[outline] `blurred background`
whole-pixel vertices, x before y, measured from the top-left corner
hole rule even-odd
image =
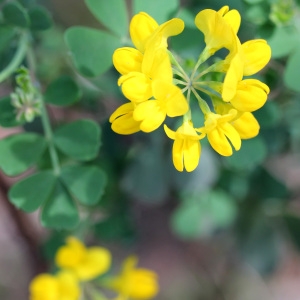
[[[118,74],[112,67],[99,77],[87,78],[76,70],[64,40],[64,31],[73,26],[84,26],[97,29],[106,30],[93,15],[82,0],[44,0],[38,2],[50,10],[54,23],[51,28],[35,35],[35,52],[37,59],[37,75],[44,90],[56,77],[68,75],[75,79],[82,92],[82,97],[77,104],[66,108],[48,106],[53,126],[83,117],[94,119],[102,127],[102,145],[98,156],[92,163],[104,169],[108,177],[108,184],[104,197],[97,206],[80,211],[84,220],[74,233],[80,232],[88,244],[105,246],[113,252],[116,267],[129,254],[138,254],[140,266],[151,269],[158,273],[161,291],[156,300],[251,300],[255,299],[274,300],[296,300],[300,299],[300,105],[300,0],[191,0],[181,1],[179,9],[176,1],[170,0],[151,1],[150,9],[154,14],[160,8],[169,7],[169,17],[177,16],[184,19],[186,26],[184,34],[171,39],[170,46],[183,60],[186,65],[193,63],[203,48],[203,37],[193,24],[194,16],[203,8],[220,9],[224,4],[241,12],[242,20],[239,36],[241,42],[256,38],[266,39],[272,48],[272,59],[266,68],[259,74],[259,78],[270,86],[271,92],[265,107],[254,113],[261,126],[259,137],[243,141],[241,150],[230,157],[221,157],[212,150],[207,142],[202,143],[201,162],[193,173],[178,173],[172,165],[171,151],[172,141],[166,138],[162,128],[150,134],[139,133],[128,136],[117,135],[111,129],[108,120],[110,114],[125,101],[117,85]],[[11,185],[22,177],[9,177],[0,172],[0,300],[28,299],[28,283],[37,274],[51,270],[55,251],[70,231],[45,229],[41,226],[38,218],[39,212],[27,214],[17,209],[8,201],[7,193]],[[0,128],[0,138],[24,130],[41,132],[41,123],[38,118],[22,127]],[[7,81],[0,85],[0,96],[4,97],[12,91],[11,82]],[[0,47],[0,64],[3,69],[8,54]],[[39,167],[49,166],[49,158],[43,158]],[[128,1],[128,12],[133,4]],[[28,6],[31,0],[23,1]],[[157,19],[160,24],[166,20]]]

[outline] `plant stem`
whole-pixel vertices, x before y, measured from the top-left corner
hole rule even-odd
[[[41,118],[45,135],[46,141],[47,139],[49,151],[54,174],[58,176],[59,175],[61,170],[59,161],[56,149],[54,143],[53,138],[53,134],[52,129],[49,118],[44,101],[41,94]]]
[[[10,62],[6,67],[5,69],[0,72],[0,83],[6,79],[13,74],[20,65],[25,57],[28,46],[28,43],[29,37],[27,32],[23,32],[20,37],[19,44],[14,56]]]

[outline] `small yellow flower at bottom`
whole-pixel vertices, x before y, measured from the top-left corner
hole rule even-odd
[[[62,271],[55,275],[45,274],[41,274],[35,277],[31,282],[29,287],[30,295],[30,300],[79,300],[81,292],[76,276],[72,273],[67,271]]]
[[[122,300],[132,299],[137,300],[150,299],[154,297],[158,292],[159,288],[157,280],[157,274],[151,270],[140,268],[136,268],[137,258],[133,256],[131,256],[124,261],[123,266],[121,273],[117,276],[113,278],[108,281],[106,286],[111,289],[119,293],[118,297],[115,299]]]
[[[56,263],[59,267],[73,272],[79,280],[84,281],[88,281],[93,279],[105,273],[109,268],[111,264],[111,256],[110,252],[106,249],[101,247],[92,247],[86,248],[84,244],[81,241],[74,237],[69,237],[67,240],[67,245],[60,247],[57,252],[55,257]]]
[[[166,133],[169,138],[174,140],[172,153],[173,155],[173,163],[175,167],[178,171],[182,172],[184,168],[189,172],[193,171],[198,165],[200,159],[201,151],[201,146],[199,140],[205,137],[205,134],[198,135],[191,121],[185,121],[175,132],[164,125],[164,129]]]

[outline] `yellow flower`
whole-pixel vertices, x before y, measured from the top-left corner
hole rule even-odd
[[[72,272],[65,271],[61,271],[54,276],[49,274],[41,274],[35,277],[31,282],[29,287],[30,295],[30,300],[78,300],[80,296],[80,288],[77,279]]]
[[[232,125],[239,134],[242,140],[243,139],[249,139],[254,137],[258,135],[260,128],[259,124],[255,117],[254,117],[252,113],[248,112],[245,112],[238,118],[232,122]]]
[[[118,300],[136,299],[150,299],[154,297],[158,292],[159,288],[157,280],[157,274],[151,270],[140,268],[136,268],[137,261],[136,257],[131,256],[124,261],[121,273],[117,277],[113,278],[107,283],[107,287],[114,290],[119,293]]]
[[[251,112],[256,110],[260,108],[265,104],[269,90],[268,86],[260,81],[255,79],[246,79],[238,83],[235,96],[229,101],[233,106],[235,108],[240,111],[245,112]]]
[[[185,121],[175,132],[164,125],[164,129],[166,133],[169,138],[174,140],[172,152],[173,159],[173,163],[176,169],[181,172],[185,169],[189,172],[193,171],[198,165],[200,159],[201,151],[201,145],[199,141],[200,139],[204,138],[205,134],[198,135],[191,121]]]
[[[159,127],[165,120],[166,116],[173,117],[180,116],[184,114],[188,111],[188,105],[186,100],[180,89],[174,85],[163,81],[157,80],[153,82],[152,87],[154,99],[149,100],[141,103],[134,109],[133,116],[134,120],[141,122],[140,125],[140,129],[145,132],[149,132],[153,131]]]
[[[158,49],[151,58],[152,59],[147,59],[147,55],[146,53],[141,66],[141,72],[133,71],[120,77],[117,84],[122,86],[122,91],[125,97],[130,100],[134,102],[141,102],[145,101],[149,99],[153,96],[152,85],[152,81],[157,80],[162,80],[171,83],[173,78],[171,65],[169,57],[165,49]]]
[[[107,249],[99,247],[94,247],[86,248],[84,244],[81,241],[74,237],[69,237],[67,240],[67,244],[59,248],[56,254],[55,260],[57,265],[61,268],[74,272],[79,280],[86,281],[91,280],[105,273],[109,269],[111,262],[111,254]]]
[[[162,47],[167,48],[167,39],[168,37],[180,34],[184,28],[184,23],[181,19],[175,18],[168,21],[160,25],[150,16],[144,12],[140,12],[133,17],[130,23],[130,28],[129,28],[131,39],[135,47],[143,54],[148,46]]]
[[[243,59],[243,73],[245,76],[249,76],[254,74],[258,72],[266,66],[269,61],[271,57],[271,49],[270,47],[265,40],[261,39],[257,39],[255,40],[251,40],[246,42],[242,44],[241,48]]]
[[[237,113],[236,109],[231,109],[227,114],[221,115],[213,113],[209,113],[205,115],[204,132],[203,129],[198,129],[198,131],[202,130],[202,132],[206,133],[208,140],[211,145],[213,149],[221,155],[225,156],[229,156],[233,154],[232,146],[236,149],[234,150],[239,150],[241,146],[241,140],[240,136],[238,132],[231,123],[236,117]]]
[[[111,127],[114,132],[125,135],[132,134],[137,132],[140,131],[140,123],[142,122],[139,122],[133,119],[133,112],[136,105],[134,103],[130,102],[120,106],[120,107],[116,109],[109,119],[109,122],[112,123]]]
[[[230,51],[236,51],[237,45],[237,39],[236,34],[239,28],[241,18],[239,13],[235,10],[229,10],[228,6],[225,6],[218,11],[207,9],[200,11],[197,15],[195,19],[195,23],[198,29],[203,32],[205,40],[206,46],[210,51],[211,54],[213,54],[218,50],[222,48],[226,48]]]

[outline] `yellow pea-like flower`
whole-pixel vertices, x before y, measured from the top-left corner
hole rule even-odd
[[[78,279],[82,281],[86,281],[91,280],[105,273],[109,269],[111,262],[111,256],[110,252],[106,249],[101,247],[94,247],[86,248],[84,244],[81,241],[74,237],[69,237],[66,244],[58,249],[55,259],[58,267],[68,270],[72,272],[76,275]]]
[[[218,50],[222,48],[226,48],[230,51],[236,51],[237,45],[237,41],[236,33],[239,27],[240,23],[240,14],[236,10],[232,10],[228,12],[228,6],[225,6],[218,11],[220,12],[210,9],[206,9],[201,11],[197,14],[195,19],[195,23],[197,27],[204,35],[206,46],[210,51],[211,54],[213,54]]]
[[[136,106],[134,103],[130,102],[122,105],[114,111],[114,112],[110,117],[108,122],[112,123],[111,127],[113,131],[119,134],[127,135],[135,133],[139,131],[140,131],[140,123],[142,122],[139,122],[133,119],[133,112]]]
[[[239,134],[242,140],[243,139],[248,139],[253,138],[258,135],[260,128],[260,126],[258,122],[251,112],[244,112],[241,116],[232,122],[232,125]]]
[[[258,72],[266,66],[269,61],[271,57],[271,49],[270,47],[265,40],[261,39],[257,39],[255,40],[251,40],[246,42],[242,44],[241,49],[242,47],[242,52],[244,65],[243,70],[243,75],[248,76],[252,75]]]
[[[115,67],[120,74],[125,75],[129,73],[130,72],[141,72],[143,57],[142,53],[137,50],[137,49],[129,47],[122,47],[124,48],[119,48],[114,51],[113,56],[113,63]]]
[[[269,87],[265,84],[258,80],[254,79],[245,79],[238,83],[236,93],[234,97],[230,101],[234,108],[240,111],[245,112],[252,112],[262,107],[265,103],[267,99],[267,95],[269,94]]]
[[[107,287],[114,290],[119,293],[119,297],[116,298],[119,300],[130,300],[128,299],[137,300],[150,299],[156,296],[158,292],[159,288],[158,282],[158,278],[156,273],[150,270],[142,268],[136,268],[137,258],[133,256],[131,256],[124,261],[121,273],[107,282]]]
[[[201,152],[201,148],[200,139],[204,138],[206,134],[198,134],[195,129],[191,121],[185,121],[177,130],[176,132],[170,129],[164,124],[164,129],[167,135],[170,139],[174,140],[172,151],[173,163],[176,169],[181,172],[185,169],[188,172],[195,170],[199,163]]]
[[[188,111],[188,105],[186,100],[180,89],[174,85],[166,82],[157,80],[153,82],[152,87],[154,99],[149,100],[141,103],[136,107],[133,114],[133,118],[137,121],[140,121],[140,129],[145,132],[150,132],[156,130],[165,120],[166,116],[173,117],[180,116],[184,114]]]
[[[72,272],[65,271],[61,271],[55,275],[46,274],[41,274],[35,277],[31,282],[29,288],[30,296],[30,300],[79,300],[81,292],[79,284],[77,279]]]
[[[202,132],[206,133],[208,140],[211,145],[213,149],[221,155],[225,156],[229,156],[233,155],[232,146],[236,149],[234,150],[239,150],[241,146],[241,140],[240,136],[238,132],[231,123],[232,120],[234,120],[237,114],[237,110],[231,109],[227,114],[221,115],[213,113],[209,113],[205,115],[204,132],[202,129]]]
[[[160,25],[150,16],[144,12],[140,12],[133,17],[131,21],[129,30],[132,42],[137,49],[143,54],[148,46],[162,47],[167,48],[167,38],[171,36],[177,35],[183,31],[184,27],[184,23],[181,19],[175,18],[164,23]]]

